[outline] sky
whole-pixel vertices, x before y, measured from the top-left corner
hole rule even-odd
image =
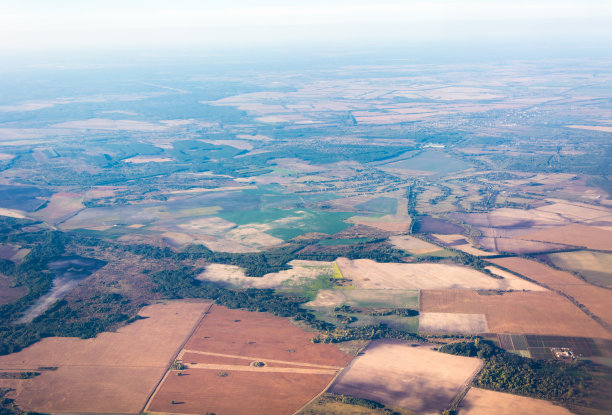
[[[540,43],[595,48],[612,44],[612,1],[587,0],[525,1],[470,0],[392,1],[329,0],[325,1],[195,0],[1,0],[0,5],[0,53],[8,53],[58,50],[198,47],[205,48],[317,45],[349,45],[356,47],[381,44],[456,43],[500,42],[529,45]]]

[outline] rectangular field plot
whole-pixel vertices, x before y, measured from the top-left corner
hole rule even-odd
[[[571,415],[571,411],[547,401],[505,393],[476,388],[471,388],[459,406],[459,415],[488,415],[492,414],[501,415],[531,414],[546,415]]]
[[[513,345],[512,340],[509,334],[498,334],[498,338],[499,340],[500,346],[506,350],[511,351],[515,350]]]
[[[520,335],[512,334],[511,337],[514,349],[517,350],[527,350],[528,346],[527,342],[524,335]]]
[[[550,349],[551,348],[543,347],[529,347],[528,350],[530,354],[532,359],[541,360],[553,359],[553,355]]]
[[[419,290],[384,290],[340,289],[335,290],[320,290],[315,300],[305,304],[308,306],[315,307],[338,307],[343,305],[347,305],[353,307],[376,308],[407,308],[418,309],[418,304]]]
[[[366,259],[351,260],[344,258],[337,258],[337,263],[344,277],[352,281],[356,288],[365,289],[402,289],[406,290],[431,289],[478,289],[501,290],[530,290],[533,284],[518,277],[508,275],[501,279],[494,278],[469,267],[438,263],[381,263]]]
[[[609,332],[583,312],[566,298],[551,292],[507,292],[500,295],[480,295],[476,292],[465,290],[421,290],[421,312],[484,314],[487,320],[489,331],[493,333],[523,333],[545,335],[578,336],[608,339],[612,338]]]
[[[612,287],[612,272],[609,271],[612,269],[612,254],[610,253],[587,251],[574,251],[570,252],[565,252],[549,254],[547,256],[550,261],[556,266],[563,269],[580,273],[587,281],[593,284],[606,287]]]
[[[446,313],[445,313],[426,312],[419,315],[419,331],[433,333],[456,333],[475,334],[488,332],[488,328],[485,315],[483,314]]]
[[[214,413],[221,414],[291,414],[317,396],[352,358],[332,345],[311,343],[313,335],[294,326],[286,319],[263,313],[234,310],[214,305],[179,353],[178,358],[185,367],[180,370],[170,370],[166,375],[149,402],[146,411],[192,414]]]
[[[549,336],[527,335],[526,337],[529,347],[561,348],[570,348],[576,356],[589,356],[594,357],[601,356],[602,354],[599,348],[591,338],[558,336]]]
[[[165,304],[156,304],[143,308],[140,314],[144,318],[110,333],[101,333],[96,338],[88,339],[49,337],[17,353],[0,357],[0,368],[23,371],[35,371],[40,367],[57,367],[57,370],[41,371],[41,375],[28,380],[14,379],[1,379],[0,386],[16,389],[7,396],[14,399],[21,409],[43,412],[94,413],[139,413],[157,384],[164,374],[170,360],[211,303],[186,303],[173,302]]]
[[[396,341],[378,340],[371,343],[336,380],[329,391],[334,393],[358,397],[405,408],[424,414],[439,414],[465,386],[480,368],[482,363],[480,359],[449,355],[434,351],[426,346],[412,347],[411,343]]]

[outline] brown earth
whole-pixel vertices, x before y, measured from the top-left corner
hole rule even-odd
[[[208,412],[218,414],[247,415],[292,414],[322,391],[334,376],[330,375],[242,371],[194,369],[185,371],[186,376],[169,375],[164,381],[162,388],[157,392],[154,399],[146,410],[154,412],[166,412],[192,414],[203,414]],[[227,373],[226,377],[218,376],[221,372]]]
[[[421,312],[432,312],[482,314],[486,316],[489,329],[491,333],[523,333],[570,336],[602,338],[612,338],[610,333],[574,305],[567,299],[553,292],[507,292],[502,295],[481,295],[474,291],[462,290],[422,290],[421,295]]]
[[[12,302],[20,298],[27,293],[27,289],[24,287],[11,287],[12,282],[11,279],[1,274],[0,275],[0,304],[7,304]]]
[[[573,224],[565,226],[550,229],[537,231],[521,235],[520,239],[541,241],[571,245],[578,246],[584,246],[590,249],[599,250],[612,250],[612,232],[592,226],[577,224]]]
[[[566,409],[548,401],[477,388],[471,388],[459,406],[459,415],[488,415],[492,414],[501,415],[529,414],[548,415],[570,415],[573,413]]]
[[[443,354],[425,346],[412,347],[409,342],[378,340],[371,343],[334,382],[330,392],[369,399],[386,404],[403,407],[424,414],[439,414],[464,387],[480,368],[482,364],[481,359]]]
[[[353,358],[332,345],[311,343],[313,335],[293,325],[285,318],[275,317],[269,314],[230,309],[214,305],[178,355],[186,367],[178,377],[175,371],[169,371],[147,406],[147,411],[195,414],[210,412],[220,414],[292,414],[323,391],[337,374]],[[264,367],[253,366],[252,362],[264,362]]]
[[[15,388],[9,395],[22,409],[48,412],[138,413],[165,372],[175,353],[202,315],[203,311],[209,307],[209,303],[197,303],[170,302],[163,304],[157,304],[143,308],[140,315],[146,317],[111,333],[103,333],[92,339],[66,338],[46,338],[18,353],[0,357],[0,367],[6,370],[36,370],[42,366],[59,368],[55,370],[41,371],[41,375],[27,380],[11,379],[0,379],[0,387]]]
[[[545,252],[559,250],[568,248],[568,245],[555,244],[547,242],[535,241],[507,237],[481,237],[477,240],[483,248],[499,252],[504,252],[518,254],[523,254]]]
[[[585,306],[591,312],[603,320],[607,324],[612,328],[612,309],[610,305],[612,302],[612,290],[600,287],[594,286],[582,280],[567,272],[556,270],[544,264],[534,261],[516,257],[492,259],[491,262],[516,272],[540,283],[544,284],[554,290],[557,290],[573,298],[581,304]]]
[[[255,356],[261,359],[270,359],[323,365],[342,366],[350,361],[350,357],[339,351],[334,345],[315,344],[310,341],[315,334],[306,332],[293,325],[285,318],[276,317],[266,313],[249,312],[242,310],[229,309],[219,306],[213,306],[210,311],[185,346],[186,350],[202,351],[241,356]]]

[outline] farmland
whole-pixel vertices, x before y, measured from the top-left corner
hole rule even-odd
[[[342,258],[336,260],[344,276],[354,284],[356,288],[365,289],[456,289],[513,289],[517,290],[528,289],[534,285],[517,277],[509,276],[503,279],[495,279],[473,269],[456,265],[442,264],[414,264],[380,263],[368,259],[349,260]]]
[[[545,256],[557,267],[578,273],[590,283],[596,285],[610,288],[612,285],[612,276],[609,271],[612,267],[612,254],[608,253],[588,251],[571,251],[573,252],[556,253],[552,253]]]
[[[606,301],[610,298],[610,291],[604,288],[594,286],[566,272],[555,270],[543,264],[521,258],[502,258],[493,260],[493,262],[525,276],[560,292],[572,298],[579,303],[604,322],[608,327],[612,327],[612,310],[606,305]]]
[[[424,347],[411,347],[410,343],[382,341],[375,341],[360,356],[356,358],[334,383],[330,389],[333,393],[350,395],[381,402],[387,404],[404,407],[419,413],[436,413],[445,408],[462,388],[478,370],[481,364],[478,359],[444,355]]]
[[[178,355],[183,368],[168,372],[147,406],[148,411],[161,412],[202,413],[206,412],[244,414],[292,413],[307,403],[322,391],[340,370],[350,361],[351,357],[341,352],[335,346],[310,343],[311,335],[291,325],[287,320],[260,313],[255,313],[213,306]],[[254,366],[253,362],[261,362],[259,366]]]
[[[603,327],[586,315],[566,298],[551,292],[509,292],[502,295],[482,295],[474,291],[460,290],[423,290],[421,296],[422,304],[421,308],[422,312],[484,314],[488,325],[489,331],[495,333],[526,333],[573,336],[584,336],[604,338],[612,338],[611,334]]]
[[[471,388],[461,404],[459,414],[464,415],[486,415],[494,412],[501,415],[510,415],[520,413],[536,413],[544,415],[570,415],[572,412],[560,406],[551,403],[547,401],[498,392],[477,388]]]
[[[0,364],[5,370],[18,371],[30,370],[35,371],[42,367],[57,368],[52,370],[43,370],[41,375],[27,381],[0,379],[1,386],[16,389],[10,395],[23,409],[48,412],[90,412],[135,413],[140,411],[177,349],[188,335],[210,304],[193,302],[157,304],[143,309],[140,314],[145,318],[112,333],[105,333],[94,339],[62,338],[48,338],[18,353],[0,357]]]
[[[495,339],[512,357],[525,356],[505,373],[551,363],[553,346],[570,347],[579,359],[560,363],[571,375],[588,358],[599,364],[611,364],[610,257],[612,253],[612,197],[610,143],[612,69],[600,61],[568,61],[551,71],[554,62],[537,60],[423,64],[404,55],[388,61],[382,50],[373,55],[298,58],[289,63],[263,57],[176,60],[152,58],[133,65],[33,66],[18,72],[3,71],[0,105],[0,339],[1,387],[15,388],[0,399],[0,412],[8,407],[49,412],[138,413],[143,410],[166,413],[294,413],[318,396],[302,413],[436,413],[455,408],[462,414],[490,412],[491,402],[499,402],[499,411],[536,412],[564,411],[551,403],[471,387],[463,403],[455,401],[483,362],[474,357],[452,356],[433,350],[465,340]],[[534,390],[529,380],[496,379],[490,357],[484,357],[489,384],[517,394]],[[573,404],[562,387],[539,396]],[[605,395],[593,382],[594,394]]]

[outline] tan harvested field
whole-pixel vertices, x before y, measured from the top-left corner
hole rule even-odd
[[[0,216],[4,216],[16,218],[25,218],[25,212],[18,210],[14,209],[0,208]]]
[[[167,412],[193,414],[210,412],[221,414],[292,414],[320,393],[352,358],[332,345],[311,343],[312,335],[293,325],[285,318],[275,317],[269,314],[227,309],[220,306],[213,306],[186,344],[179,356],[188,367],[180,372],[185,376],[177,376],[175,371],[168,372],[146,409],[150,412]],[[252,366],[252,362],[265,362],[263,367]]]
[[[150,132],[167,130],[169,126],[140,121],[130,120],[95,119],[87,119],[89,120],[71,121],[52,125],[53,128],[66,129],[81,129],[85,130],[89,129],[96,130],[115,130],[138,131],[145,131]]]
[[[123,162],[135,164],[141,164],[153,162],[159,163],[164,162],[169,162],[174,160],[171,158],[166,157],[144,156],[136,156],[126,159],[124,159]]]
[[[533,280],[546,285],[551,288],[562,292],[582,304],[612,328],[612,307],[609,306],[612,302],[612,290],[595,286],[584,281],[567,272],[556,270],[544,264],[530,260],[514,257],[493,259],[491,262],[511,270],[527,277]]]
[[[215,305],[207,315],[186,345],[185,349],[195,351],[202,351],[243,356],[255,356],[261,359],[281,360],[295,363],[300,362],[318,365],[342,366],[351,358],[339,351],[335,346],[310,343],[315,334],[306,332],[294,326],[285,318],[276,317],[266,313],[249,312],[241,310],[234,310]]]
[[[590,249],[601,250],[612,250],[612,232],[601,229],[597,227],[579,224],[572,224],[566,226],[558,227],[546,230],[542,230],[529,233],[520,236],[520,239],[542,241],[577,246],[583,246]]]
[[[517,278],[517,276],[509,272],[494,266],[487,266],[484,268],[488,270],[492,273],[498,276],[509,279]],[[528,282],[530,281],[525,281],[526,284],[529,284],[529,291],[548,291],[547,289],[534,283]]]
[[[334,376],[319,374],[284,373],[204,369],[187,370],[188,376],[169,375],[148,408],[148,412],[195,414],[214,413],[219,414],[250,415],[292,414],[321,392]],[[227,373],[225,377],[219,376],[219,373]]]
[[[520,333],[585,337],[604,338],[611,339],[612,335],[600,325],[585,314],[567,299],[553,292],[508,292],[501,295],[481,295],[474,291],[462,290],[422,290],[421,295],[421,312],[485,314],[489,330],[493,333]]]
[[[594,131],[607,132],[611,132],[612,134],[612,127],[608,126],[598,126],[578,125],[567,125],[568,128],[581,129]]]
[[[23,409],[50,412],[136,413],[141,410],[149,395],[163,375],[172,358],[210,304],[201,302],[171,302],[148,306],[142,309],[140,315],[147,317],[111,333],[103,333],[92,339],[64,338],[46,338],[18,353],[0,357],[0,367],[9,370],[35,370],[41,366],[58,367],[56,371],[41,371],[42,375],[26,380],[0,379],[0,387],[10,387],[16,390],[8,395]]]
[[[419,316],[419,332],[434,333],[461,333],[472,334],[485,333],[489,332],[485,315],[481,314],[444,313],[428,312],[422,312]]]
[[[510,394],[477,388],[472,387],[462,401],[459,407],[459,415],[492,415],[490,414],[503,415],[531,414],[546,415],[570,415],[573,413],[563,407],[554,404],[548,401]]]
[[[612,288],[612,253],[608,253],[587,251],[573,251],[571,252],[563,252],[550,254],[546,256],[553,262],[555,266],[572,271],[578,272],[590,282],[602,286],[606,286]]]
[[[35,216],[43,218],[47,221],[53,223],[58,223],[74,215],[86,207],[82,204],[83,199],[82,195],[70,193],[57,193],[52,195],[48,205],[39,211],[35,212]]]
[[[598,220],[609,220],[612,216],[612,210],[602,206],[595,206],[577,202],[571,202],[555,199],[547,199],[548,202],[552,202],[552,204],[539,207],[537,210],[544,212],[550,212],[558,214],[571,220],[583,222]]]
[[[534,241],[516,238],[504,237],[481,237],[479,240],[479,244],[484,248],[494,251],[519,254],[541,252],[545,252],[569,248],[567,245],[557,244],[546,242]]]
[[[412,347],[409,342],[378,340],[371,343],[349,366],[338,378],[331,387],[330,392],[368,399],[387,404],[406,408],[422,414],[439,414],[467,384],[480,368],[482,363],[480,359],[444,354],[433,350],[427,346]]]
[[[211,250],[223,252],[251,252],[256,251],[280,244],[283,240],[272,236],[264,232],[271,228],[270,224],[252,224],[237,226],[233,223],[217,217],[205,217],[192,220],[186,223],[178,225],[178,228],[186,234],[198,239]],[[200,239],[202,235],[210,236],[214,237],[203,240]]]
[[[333,262],[298,260],[294,260],[288,263],[292,269],[267,274],[262,277],[258,278],[247,277],[241,267],[223,264],[213,264],[207,265],[205,269],[197,278],[201,280],[220,282],[246,288],[250,287],[259,288],[280,288],[303,284],[322,275],[332,275]]]
[[[406,289],[410,290],[427,289],[480,289],[503,290],[527,290],[534,285],[517,277],[500,279],[493,278],[471,268],[455,265],[436,263],[378,263],[372,260],[366,259],[351,260],[344,258],[340,258],[336,261],[345,279],[351,280],[354,287],[362,289]]]
[[[389,241],[395,246],[400,249],[404,250],[413,254],[421,254],[433,252],[437,251],[442,249],[442,247],[435,245],[412,236],[404,235],[396,235],[389,238]]]
[[[446,246],[477,256],[486,256],[495,255],[497,252],[491,252],[482,250],[475,247],[465,239],[467,238],[463,235],[457,234],[432,234],[432,236],[438,240],[443,242]]]

